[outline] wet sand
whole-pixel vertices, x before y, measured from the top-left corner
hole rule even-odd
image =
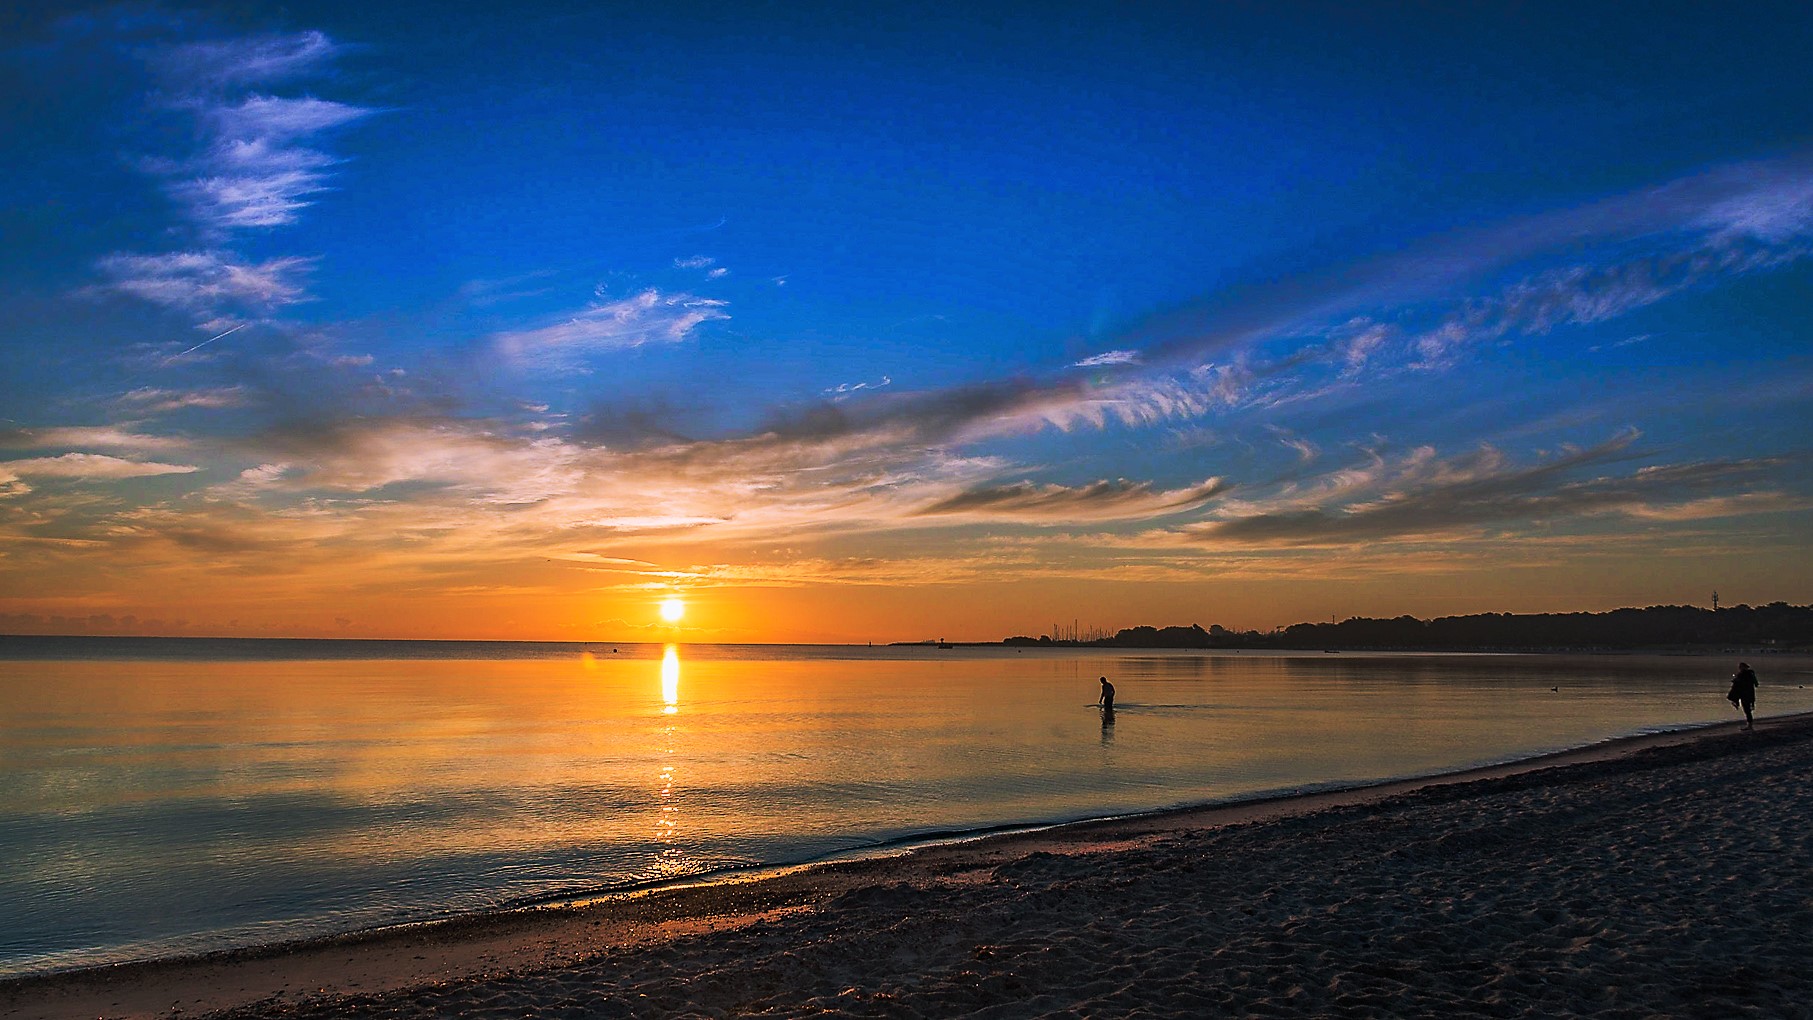
[[[1813,1017],[1813,715],[1761,721],[1753,734],[1731,725],[1607,743],[1562,755],[1431,779],[1009,835],[743,881],[729,881],[188,960],[133,964],[0,984],[0,1017],[276,1016],[280,1017],[981,1016],[1397,1016],[1508,1015]]]

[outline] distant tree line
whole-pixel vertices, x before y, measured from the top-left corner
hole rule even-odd
[[[1219,626],[1132,627],[1118,631],[1114,636],[1085,642],[1024,637],[1007,638],[1004,645],[1163,648],[1292,648],[1441,650],[1446,649],[1612,649],[1718,647],[1813,649],[1813,606],[1794,606],[1780,601],[1757,607],[1741,605],[1713,610],[1690,606],[1658,606],[1620,609],[1601,613],[1530,614],[1490,613],[1423,620],[1407,615],[1389,619],[1353,618],[1337,623],[1300,623],[1269,632],[1229,630]]]

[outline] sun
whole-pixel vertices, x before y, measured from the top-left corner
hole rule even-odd
[[[685,606],[682,600],[677,597],[670,597],[661,602],[659,609],[660,614],[663,619],[671,624],[677,622],[684,616]]]

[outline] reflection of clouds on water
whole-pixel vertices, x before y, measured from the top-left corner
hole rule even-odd
[[[1112,714],[1103,721],[1112,725],[1112,718],[1129,715],[1146,718],[1163,717],[1186,717],[1206,714],[1243,712],[1252,709],[1254,705],[1239,703],[1153,703],[1123,702],[1117,700]],[[1099,708],[1092,704],[1090,708]]]
[[[1198,703],[1154,704],[1116,701],[1115,713],[1193,713],[1209,711],[1234,711],[1246,706],[1233,703]]]
[[[1112,664],[1118,677],[1138,677],[1143,679],[1194,678],[1208,677],[1211,673],[1211,666],[1206,656],[1171,655],[1167,656],[1130,656],[1118,659]]]

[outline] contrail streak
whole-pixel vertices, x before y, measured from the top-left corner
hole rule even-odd
[[[250,324],[249,320],[235,326],[175,355],[165,359],[164,365],[189,353],[193,352],[241,329]]]

